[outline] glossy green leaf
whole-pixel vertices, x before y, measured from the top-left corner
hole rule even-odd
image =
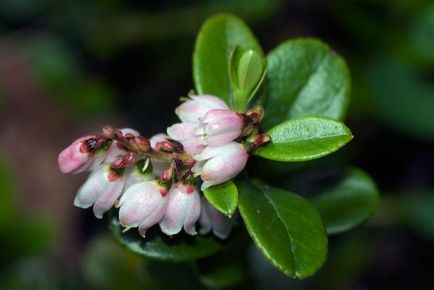
[[[274,188],[261,188],[246,182],[239,182],[238,186],[239,192],[239,210],[249,233],[256,245],[273,264],[286,275],[298,278],[303,278],[311,275],[319,269],[326,259],[327,247],[327,238],[324,226],[319,213],[309,202],[300,196],[286,191]]]
[[[336,234],[350,229],[364,222],[374,211],[378,203],[378,191],[374,182],[366,173],[358,169],[351,169],[346,176],[330,189],[312,199],[312,203],[317,207],[324,221],[328,234]]]
[[[205,190],[204,194],[209,203],[212,205],[218,210],[229,217],[231,217],[237,207],[238,203],[238,191],[236,186],[231,180],[222,184],[211,187]]]
[[[268,54],[267,93],[267,101],[265,107],[266,115],[263,122],[264,128],[268,129],[290,118],[303,115],[316,114],[343,120],[349,103],[350,81],[349,72],[344,60],[334,51],[321,41],[313,39],[294,39],[286,42],[276,48]]]
[[[336,151],[347,143],[353,138],[350,130],[345,125],[339,121],[325,117],[317,116],[305,116],[289,120],[272,128],[267,132],[271,138],[271,142],[267,145],[258,149],[254,154],[271,160],[292,162],[309,160],[319,158]]]
[[[202,94],[210,94],[215,95],[223,99],[226,103],[230,104],[231,86],[228,71],[228,62],[231,51],[237,46],[245,50],[254,50],[262,57],[263,53],[261,48],[251,31],[243,21],[233,15],[221,14],[210,18],[202,27],[197,37],[193,58],[193,75],[197,93]]]
[[[146,257],[160,260],[178,262],[189,261],[208,256],[213,254],[220,250],[221,246],[220,242],[212,236],[201,236],[203,235],[190,236],[182,232],[173,237],[168,236],[160,233],[159,229],[150,230],[146,238],[142,238],[138,233],[137,230],[132,229],[125,233],[121,233],[123,229],[119,222],[116,212],[111,212],[109,219],[110,221],[110,228],[115,239],[122,245],[128,249],[138,254]]]
[[[229,77],[233,88],[231,102],[235,111],[244,112],[247,107],[249,102],[253,97],[261,85],[265,77],[267,65],[266,60],[259,55],[256,51],[252,50],[245,51],[241,48],[238,45],[230,54],[228,66]]]

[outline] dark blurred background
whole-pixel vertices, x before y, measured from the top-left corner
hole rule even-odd
[[[327,1],[239,0],[137,1],[103,0],[38,0],[1,0],[0,7],[0,289],[174,289],[168,280],[175,280],[177,289],[191,289],[203,287],[194,273],[183,273],[182,266],[151,263],[121,249],[111,238],[105,220],[96,220],[90,212],[73,207],[72,202],[76,190],[86,177],[60,175],[57,166],[57,154],[76,137],[94,131],[107,124],[117,127],[134,127],[146,136],[160,132],[176,120],[173,111],[179,99],[193,89],[191,58],[196,33],[205,19],[214,13],[229,12],[238,15],[249,24],[266,52],[288,38],[311,36],[321,38],[347,59],[352,75],[352,100],[347,121],[356,138],[343,151],[324,161],[343,166],[353,163],[367,171],[377,183],[382,197],[378,210],[371,220],[357,229],[330,238],[329,258],[322,270],[312,278],[296,282],[275,271],[252,247],[246,285],[252,289],[434,289],[433,265],[434,253],[434,2],[421,0],[331,0]],[[275,176],[283,186],[290,170],[285,169]]]

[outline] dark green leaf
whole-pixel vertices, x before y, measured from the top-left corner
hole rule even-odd
[[[238,191],[235,185],[231,180],[222,184],[211,187],[205,190],[204,194],[209,203],[221,212],[229,217],[231,217],[235,210],[238,204]]]
[[[314,206],[300,196],[283,190],[272,188],[261,188],[246,182],[240,182],[238,186],[239,192],[239,209],[248,231],[256,245],[273,264],[286,275],[298,278],[303,278],[311,275],[319,269],[326,259],[327,247],[327,238],[321,218]]]
[[[327,234],[336,234],[350,229],[360,224],[364,221],[372,214],[376,207],[378,202],[378,191],[374,182],[366,173],[358,169],[351,169],[348,174],[337,185],[311,200],[320,212],[326,226]]]
[[[267,132],[271,138],[270,144],[260,148],[254,154],[271,160],[292,162],[309,160],[319,158],[336,151],[347,143],[352,139],[351,131],[341,122],[326,117],[316,116],[305,116],[289,120],[272,128]]]
[[[170,237],[160,233],[160,231],[154,228],[149,231],[146,238],[141,237],[136,230],[132,229],[125,233],[122,233],[122,228],[115,212],[111,212],[110,217],[110,228],[116,240],[121,244],[130,250],[140,255],[160,260],[179,262],[184,261],[189,261],[208,256],[215,253],[221,248],[221,244],[212,236],[204,236],[198,235],[194,236],[190,236],[184,233],[180,233],[173,237]]]
[[[310,114],[316,114],[338,119],[344,118],[349,102],[350,80],[348,69],[343,59],[321,41],[313,39],[298,39],[285,42],[269,53],[267,57],[268,62],[267,85],[267,100],[265,108],[266,114],[263,125],[267,129],[288,119],[298,116]]]
[[[228,62],[231,51],[237,46],[245,50],[253,49],[262,57],[263,53],[261,48],[250,30],[243,21],[234,16],[226,14],[220,14],[209,19],[202,27],[197,37],[193,59],[193,74],[197,93],[202,94],[210,94],[215,95],[223,99],[226,103],[230,104],[231,86],[228,73]]]

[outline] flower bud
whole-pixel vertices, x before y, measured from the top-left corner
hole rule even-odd
[[[60,169],[62,173],[72,173],[74,174],[82,172],[90,167],[94,159],[95,153],[94,155],[95,148],[90,148],[91,144],[95,144],[97,136],[93,135],[89,136],[85,136],[78,139],[60,153],[58,157],[58,164]]]
[[[102,218],[103,214],[112,207],[120,196],[124,187],[125,179],[121,174],[112,170],[108,164],[100,167],[90,175],[84,184],[80,187],[74,200],[74,205],[81,208],[90,208],[93,204],[93,209],[94,213],[97,218]]]
[[[204,140],[207,145],[215,146],[222,145],[234,140],[241,135],[243,128],[243,118],[235,112],[230,110],[219,109],[215,109],[207,112],[201,120],[201,127],[196,129],[194,133],[195,135],[199,135]]]
[[[128,228],[135,227],[139,227],[139,232],[144,238],[147,229],[159,222],[165,214],[167,202],[167,189],[163,188],[155,181],[151,181],[149,182],[143,182],[132,185],[124,193],[119,202],[120,209],[119,212],[119,218],[121,225]]]
[[[235,216],[230,219],[221,213],[217,210],[202,196],[201,201],[201,213],[199,218],[199,222],[201,226],[199,232],[203,235],[208,234],[212,230],[213,234],[221,239],[226,239],[229,235],[231,231],[235,220]]]
[[[170,137],[171,138],[178,141],[183,145],[184,151],[190,154],[197,154],[203,151],[205,147],[204,142],[192,133],[201,125],[197,122],[193,123],[178,123],[171,126],[167,128],[167,132]]]
[[[115,139],[107,152],[107,153],[104,160],[105,163],[112,163],[116,161],[120,156],[125,154],[126,152],[121,144],[116,140]],[[118,131],[118,133],[116,134],[139,136],[140,134],[136,131],[130,128],[124,128],[116,131]]]
[[[192,169],[195,173],[200,175],[203,182],[201,187],[202,191],[211,186],[223,183],[237,176],[242,171],[246,164],[248,159],[248,154],[245,148],[240,144],[236,142],[231,142],[221,146],[207,146],[203,152],[194,156],[194,157],[198,162],[198,166],[193,167]]]
[[[197,122],[201,118],[209,111],[213,109],[228,109],[228,107],[224,101],[217,97],[209,95],[198,95],[196,96],[190,96],[191,99],[185,102],[176,108],[175,112],[178,116],[182,122]]]
[[[168,235],[173,235],[179,233],[183,227],[185,232],[191,235],[196,235],[195,224],[199,217],[201,207],[199,194],[194,185],[178,183],[172,185],[169,192],[166,211],[164,216],[160,223],[160,227],[163,232]]]

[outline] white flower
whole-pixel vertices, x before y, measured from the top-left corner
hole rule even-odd
[[[165,214],[167,202],[167,190],[161,186],[155,181],[144,181],[130,186],[124,193],[119,202],[119,218],[121,225],[128,228],[135,227],[139,227],[139,232],[144,238],[147,229],[159,222]]]
[[[168,198],[168,202],[165,215],[164,216],[160,223],[160,227],[163,232],[168,235],[173,235],[179,233],[183,227],[185,232],[191,235],[196,235],[195,224],[199,217],[201,205],[200,202],[200,197],[194,185],[191,185],[179,183],[174,183],[170,189]]]
[[[221,146],[207,146],[203,152],[194,156],[194,159],[198,161],[197,165],[192,169],[195,173],[200,175],[203,182],[201,188],[202,191],[211,186],[223,183],[237,176],[242,171],[246,164],[248,159],[248,154],[245,148],[240,144],[236,142],[231,142]]]
[[[235,215],[230,219],[221,213],[217,210],[203,197],[201,199],[201,212],[199,220],[201,227],[199,231],[202,235],[208,234],[212,230],[213,234],[221,239],[226,239],[229,235],[232,229],[235,219]]]
[[[102,218],[103,214],[111,208],[116,202],[120,196],[124,187],[125,177],[111,170],[109,165],[104,165],[92,172],[84,184],[80,187],[74,200],[74,205],[81,208],[90,208],[93,204],[93,209],[94,213],[97,218]]]

